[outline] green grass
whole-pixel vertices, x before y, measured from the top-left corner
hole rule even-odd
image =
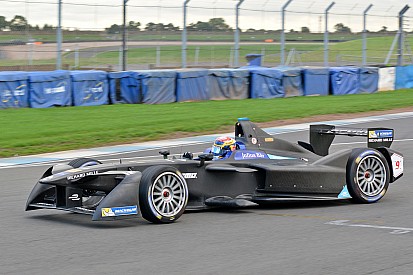
[[[199,48],[198,62],[201,64],[231,64],[230,58],[234,45],[214,45],[212,41],[210,45],[194,46],[189,46],[187,52],[187,59],[188,65],[194,65],[196,60],[196,48]],[[335,62],[338,56],[343,56],[344,64],[347,64],[345,60],[361,62],[362,50],[362,39],[343,42],[329,44],[330,53],[329,57],[331,62]],[[253,44],[249,45],[241,44],[239,55],[239,64],[246,64],[244,56],[250,53],[261,53],[264,49],[266,64],[274,65],[280,63],[280,44],[269,43],[267,44]],[[323,43],[308,43],[286,42],[286,57],[291,48],[301,53],[300,58],[304,65],[307,63],[322,62],[324,59]],[[391,46],[394,37],[373,37],[370,33],[367,43],[368,50],[367,55],[369,62],[383,63]],[[156,64],[156,57],[157,47],[151,46],[135,48],[130,46],[128,52],[128,64]],[[119,50],[98,53],[88,58],[80,58],[79,62],[81,67],[91,67],[99,65],[119,64]],[[161,66],[176,65],[180,65],[182,52],[180,46],[160,46],[160,60]],[[9,60],[5,59],[0,61],[0,65],[25,65],[29,62],[25,59],[21,60]],[[73,67],[75,62],[74,57],[74,52],[64,54],[62,62]],[[55,64],[54,58],[47,60],[34,60],[32,64]],[[97,52],[97,49],[84,49],[80,51],[88,51]],[[413,37],[409,37],[409,43],[413,45]],[[248,43],[247,37],[240,40]],[[393,57],[392,61],[394,61],[395,54]]]
[[[397,91],[357,95],[317,97],[303,97],[272,99],[260,99],[213,101],[156,105],[111,105],[91,107],[72,107],[41,109],[0,109],[0,123],[2,127],[0,137],[0,156],[5,157],[83,148],[87,148],[112,144],[118,144],[167,138],[169,133],[208,133],[220,131],[233,124],[238,117],[248,117],[255,122],[262,122],[326,114],[359,112],[391,109],[413,105],[413,90],[401,90]]]

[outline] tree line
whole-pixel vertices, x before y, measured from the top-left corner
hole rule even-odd
[[[29,24],[26,18],[20,15],[15,15],[9,22],[4,16],[0,16],[0,30],[21,31],[27,30],[42,31],[46,31],[55,30],[57,27],[45,23],[42,27],[38,25],[33,26]],[[187,31],[212,32],[228,32],[233,30],[225,21],[223,18],[211,18],[208,22],[199,21],[195,23],[190,23],[187,27]],[[126,27],[128,31],[145,31],[150,32],[161,31],[180,31],[180,27],[176,26],[171,23],[166,24],[149,22],[143,27],[140,22],[133,21],[129,21]],[[104,30],[109,34],[121,33],[123,30],[123,25],[114,24]],[[351,29],[342,23],[338,23],[334,27],[336,33],[352,33]],[[275,30],[277,31],[270,30],[249,28],[245,32],[279,32],[282,30]],[[292,29],[288,32],[293,33],[312,33],[308,27],[301,27],[301,31],[296,31]],[[387,27],[383,26],[379,32],[388,32]]]

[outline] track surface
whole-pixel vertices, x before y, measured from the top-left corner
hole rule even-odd
[[[90,222],[91,217],[50,210],[23,212],[26,199],[36,180],[45,170],[46,166],[0,169],[1,188],[0,197],[1,221],[0,226],[1,240],[0,274],[217,274],[410,274],[413,269],[413,188],[411,180],[413,173],[413,118],[385,121],[373,125],[394,128],[397,136],[392,148],[405,154],[405,176],[389,187],[389,191],[379,203],[368,205],[353,204],[347,201],[333,202],[280,203],[266,209],[258,207],[235,211],[216,210],[184,214],[176,223],[168,225],[155,225],[142,221],[133,220],[113,222]],[[331,151],[358,146],[364,146],[364,140],[345,137],[337,137]],[[308,131],[278,135],[291,140],[308,140]],[[197,153],[204,148],[187,148]],[[158,152],[149,151],[144,154],[154,155]],[[365,123],[351,127],[367,127]],[[358,144],[341,144],[348,142],[362,142]]]

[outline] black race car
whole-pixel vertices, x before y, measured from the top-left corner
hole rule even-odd
[[[195,159],[191,153],[185,153],[181,158],[170,157],[168,151],[159,152],[164,156],[156,161],[134,161],[103,164],[93,159],[83,158],[75,159],[67,164],[59,164],[51,167],[45,172],[32,191],[27,201],[26,210],[32,210],[41,208],[56,209],[92,215],[94,220],[109,220],[136,217],[141,217],[153,223],[171,223],[178,219],[185,210],[215,207],[241,207],[271,202],[275,200],[317,200],[350,199],[359,203],[375,203],[383,197],[391,183],[403,176],[403,158],[402,154],[389,149],[394,137],[394,130],[384,128],[359,129],[339,128],[329,125],[310,125],[310,143],[301,142],[293,143],[279,139],[268,134],[244,117],[238,120],[235,126],[235,138],[237,143],[245,145],[233,151],[229,158],[216,161],[211,153],[200,154]],[[329,148],[336,135],[358,136],[367,137],[367,147],[344,150],[329,154]]]

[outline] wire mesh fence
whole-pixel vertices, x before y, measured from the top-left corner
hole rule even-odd
[[[55,69],[59,55],[64,69],[97,69],[118,70],[122,68],[122,53],[126,52],[127,69],[174,68],[182,66],[183,1],[157,0],[151,2],[134,0],[108,0],[94,1],[68,0],[63,2],[56,0],[0,0],[2,11],[0,15],[0,70],[26,70]],[[363,65],[362,53],[363,21],[366,17],[367,54],[367,65],[394,65],[397,61],[397,49],[398,13],[407,4],[407,0],[397,0],[390,3],[374,0],[364,4],[354,0],[337,0],[328,14],[328,26],[325,25],[325,11],[332,1],[293,0],[284,11],[285,65],[318,66],[325,64],[325,31],[328,30],[328,65]],[[187,33],[186,66],[191,67],[232,67],[246,64],[245,55],[252,53],[262,54],[263,66],[276,66],[282,64],[282,7],[288,1],[250,0],[241,1],[239,23],[240,36],[239,59],[236,63],[234,35],[236,26],[235,9],[240,0],[189,0],[187,10]],[[411,19],[412,10],[408,10],[404,17],[403,63],[412,63],[410,45],[413,41]],[[126,21],[127,37],[127,51],[122,48],[123,21],[123,4],[127,5]],[[61,26],[63,41],[59,52],[57,35],[59,2],[62,8]],[[374,5],[364,17],[364,12],[370,3]]]

